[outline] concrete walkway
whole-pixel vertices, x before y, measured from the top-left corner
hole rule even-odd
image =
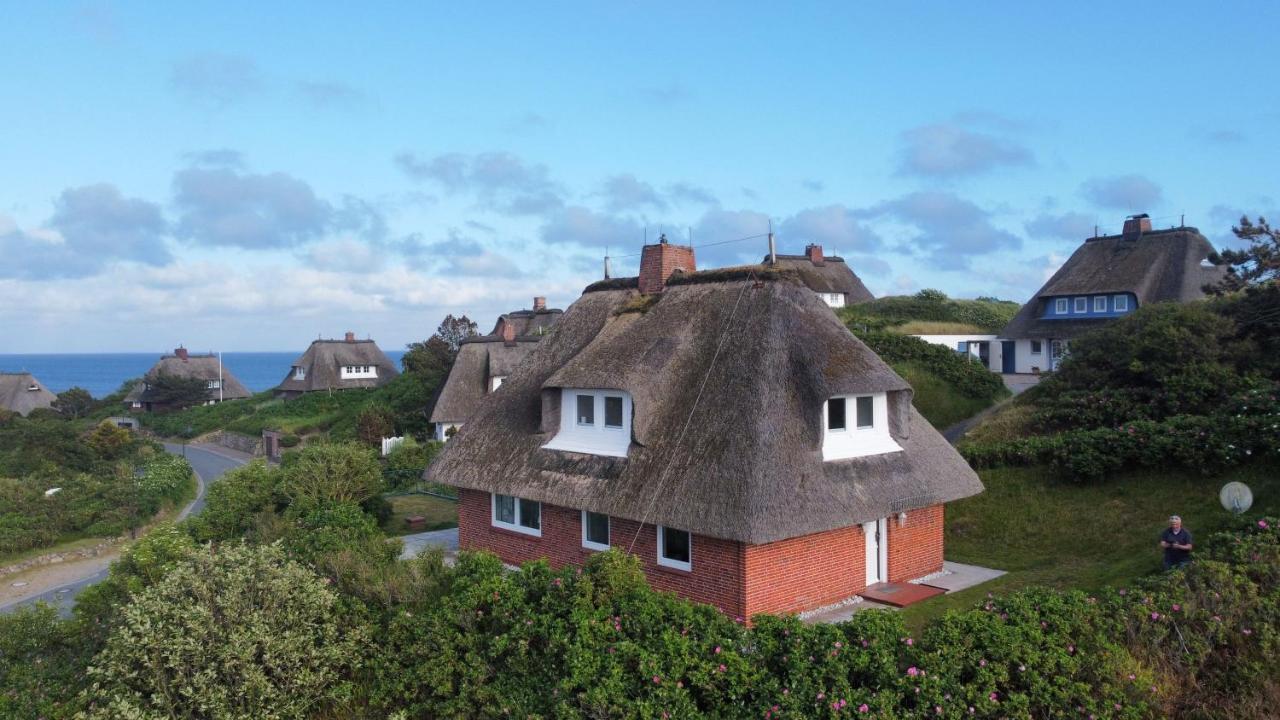
[[[954,445],[970,430],[986,418],[1000,409],[1018,395],[1039,383],[1042,376],[1025,374],[1005,374],[1001,376],[1006,387],[1012,392],[1012,396],[985,409],[977,414],[955,424],[942,431],[944,438]]]
[[[458,528],[451,528],[443,530],[432,531],[401,536],[400,540],[404,543],[404,548],[401,554],[400,559],[410,559],[416,557],[428,548],[437,547],[442,547],[445,552],[446,561],[450,561],[455,558],[458,550]]]
[[[1005,575],[1005,571],[965,564],[946,561],[941,573],[914,581],[945,590],[947,594],[968,589]],[[815,623],[836,623],[849,620],[855,613],[870,609],[897,610],[894,606],[870,601],[860,597],[856,597],[835,605],[802,615],[804,622]]]

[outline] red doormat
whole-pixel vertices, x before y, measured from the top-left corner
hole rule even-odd
[[[946,592],[942,589],[923,584],[901,583],[879,583],[868,587],[859,594],[864,599],[897,607],[904,607],[927,599]]]

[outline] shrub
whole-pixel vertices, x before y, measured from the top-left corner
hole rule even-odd
[[[965,396],[989,401],[1004,396],[1007,391],[1000,376],[966,357],[943,346],[927,342],[915,337],[880,331],[861,331],[851,325],[855,334],[885,361],[891,364],[909,362],[925,368],[948,383],[959,393]]]
[[[280,447],[287,448],[295,447],[300,444],[301,439],[298,435],[290,434],[285,434],[279,438],[279,443]]]
[[[332,502],[361,503],[379,493],[382,487],[381,472],[373,451],[352,443],[307,445],[283,472],[282,489],[295,506],[300,506],[300,512]]]
[[[83,684],[82,680],[88,658],[70,623],[59,621],[56,610],[45,605],[17,609],[9,613],[0,613],[0,717],[33,720],[54,717],[70,717],[76,708],[71,704]]]
[[[134,598],[123,611],[120,625],[113,631],[87,673],[93,684],[86,694],[95,718],[174,716],[193,718],[304,718],[341,703],[352,691],[350,675],[360,663],[366,636],[361,626],[343,626],[337,597],[310,569],[287,559],[278,547],[233,546],[195,553],[155,585]]]
[[[211,484],[206,492],[206,504],[201,513],[189,520],[189,528],[193,537],[199,541],[228,540],[242,537],[253,525],[255,516],[260,513],[274,511],[278,503],[278,489],[281,473],[268,467],[263,461],[259,460],[225,473],[218,481]]]
[[[395,430],[394,416],[389,409],[379,406],[369,406],[360,411],[356,418],[356,438],[370,447],[380,447],[382,438],[394,436]]]

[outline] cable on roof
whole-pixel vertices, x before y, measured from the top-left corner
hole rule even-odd
[[[720,333],[715,352],[702,379],[695,399],[684,424],[673,445],[673,449],[681,443],[695,414],[712,371],[715,367],[743,296],[746,290],[755,283],[755,274],[752,270],[745,280],[729,316]],[[668,456],[668,460],[656,484],[655,491],[628,547],[627,554],[633,554],[634,545],[644,525],[646,524],[675,459],[675,455],[672,451]]]
[[[765,233],[733,239],[693,245],[689,246],[695,249],[715,246],[763,238],[767,237],[769,233]],[[642,252],[623,255],[605,255],[611,259],[621,259],[640,256]]]

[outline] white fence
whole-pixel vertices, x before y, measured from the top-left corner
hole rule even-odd
[[[405,438],[401,435],[396,437],[382,438],[381,443],[381,453],[384,457],[397,447],[404,442]]]

